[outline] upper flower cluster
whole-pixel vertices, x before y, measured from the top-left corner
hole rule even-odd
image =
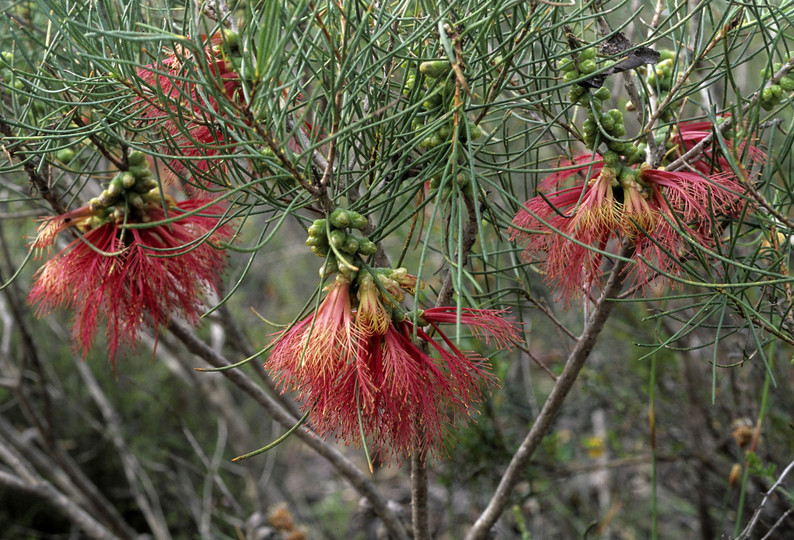
[[[265,366],[271,371],[282,390],[296,391],[310,414],[314,428],[321,436],[335,435],[348,444],[372,444],[374,454],[387,458],[392,453],[398,457],[416,452],[423,457],[439,454],[451,422],[471,415],[471,407],[481,400],[482,392],[496,383],[487,369],[487,361],[476,353],[462,351],[438,328],[437,324],[458,321],[472,329],[475,335],[498,348],[505,348],[519,339],[516,323],[504,320],[502,311],[446,308],[433,308],[419,312],[415,320],[399,308],[405,293],[415,291],[418,280],[403,269],[374,269],[351,276],[339,274],[327,288],[328,294],[313,314],[274,337],[275,346]],[[445,345],[435,342],[423,326],[429,327]]]
[[[210,200],[190,200],[178,202],[162,193],[150,177],[142,154],[132,153],[130,171],[119,173],[102,194],[86,206],[43,221],[33,247],[40,250],[52,246],[59,232],[72,227],[79,236],[42,266],[34,276],[35,283],[28,297],[30,303],[37,305],[37,314],[41,316],[58,307],[74,309],[73,344],[85,356],[89,350],[99,325],[103,320],[107,328],[107,349],[110,360],[114,363],[120,349],[134,345],[141,326],[148,326],[157,332],[174,314],[195,323],[203,312],[204,292],[218,288],[220,272],[225,264],[225,254],[214,244],[231,238],[231,228],[219,221],[226,208]]]
[[[232,33],[214,33],[203,48],[203,54],[197,54],[183,46],[177,46],[160,62],[139,69],[138,74],[146,84],[142,98],[139,102],[144,118],[155,121],[162,121],[162,131],[170,140],[170,144],[176,149],[172,152],[180,157],[171,161],[171,167],[178,173],[185,173],[184,161],[193,161],[192,170],[203,174],[193,180],[203,186],[218,181],[218,168],[224,166],[224,160],[209,159],[230,152],[229,143],[223,127],[217,123],[220,107],[216,99],[208,94],[201,82],[200,72],[206,72],[219,85],[225,98],[233,102],[239,102],[241,98],[241,82],[229,51],[235,48],[239,37]]]
[[[692,243],[712,248],[719,237],[715,216],[731,216],[737,214],[745,203],[742,194],[744,190],[733,174],[727,172],[713,173],[725,159],[712,150],[708,150],[693,172],[674,172],[646,165],[627,167],[610,158],[608,163],[595,154],[578,155],[572,167],[548,176],[538,187],[543,195],[530,199],[518,212],[509,231],[512,239],[527,245],[522,257],[527,261],[538,259],[549,283],[557,288],[560,298],[567,302],[600,281],[603,254],[614,251],[616,242],[631,242],[634,246],[635,263],[629,271],[639,289],[661,275],[673,275],[679,272],[679,259],[689,252]],[[674,141],[681,153],[692,147],[710,132],[703,132],[699,124],[682,124]],[[764,154],[758,148],[749,147],[750,159],[761,160]]]

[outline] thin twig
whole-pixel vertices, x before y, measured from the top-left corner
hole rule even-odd
[[[110,540],[120,538],[113,533],[83,509],[78,506],[72,499],[56,489],[53,485],[25,466],[23,458],[12,449],[0,442],[0,457],[15,469],[21,475],[17,476],[0,470],[0,484],[32,494],[45,500],[58,510],[87,535],[92,538],[104,540]]]
[[[107,398],[87,364],[78,358],[75,363],[78,372],[89,393],[103,418],[104,433],[109,439],[118,454],[124,474],[138,509],[143,515],[154,537],[159,540],[169,540],[171,536],[156,490],[151,480],[134,455],[128,445],[121,430],[121,420],[111,403]],[[139,481],[147,493],[142,492]]]
[[[743,540],[750,537],[750,534],[757,524],[760,518],[763,508],[771,496],[782,483],[786,477],[794,468],[794,461],[792,461],[784,470],[776,481],[766,493],[760,504],[756,509],[750,521],[743,531],[736,538],[736,540]]]

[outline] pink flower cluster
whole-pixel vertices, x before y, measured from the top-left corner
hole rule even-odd
[[[591,289],[601,281],[603,253],[617,252],[622,241],[633,243],[635,264],[630,267],[630,276],[639,290],[660,276],[677,275],[680,270],[679,260],[691,250],[690,242],[712,249],[719,236],[714,216],[736,216],[747,203],[742,195],[744,190],[735,176],[728,172],[714,173],[712,169],[725,159],[709,149],[706,159],[700,161],[696,171],[686,172],[651,168],[646,165],[633,168],[623,166],[609,167],[598,156],[591,154],[577,156],[572,167],[549,176],[538,186],[543,195],[532,198],[520,209],[508,231],[511,239],[526,245],[522,258],[527,261],[538,261],[548,283],[557,290],[560,299],[567,302]],[[709,132],[700,131],[700,124],[683,124],[675,141],[685,149],[693,146]],[[753,147],[749,151],[751,159],[763,159],[763,152]]]
[[[223,176],[224,160],[211,158],[231,152],[230,143],[226,138],[224,128],[219,122],[220,106],[214,98],[202,90],[200,72],[204,70],[220,84],[226,98],[232,102],[239,102],[242,97],[240,78],[227,55],[223,52],[224,41],[220,32],[212,35],[204,48],[203,58],[182,46],[176,48],[162,61],[138,70],[138,74],[147,85],[139,102],[144,118],[154,121],[162,121],[161,130],[170,141],[173,154],[180,157],[169,164],[176,173],[184,174],[187,169],[185,161],[192,162],[191,170],[200,172],[201,177],[192,180],[205,188]]]
[[[85,357],[102,322],[107,328],[107,350],[110,361],[115,365],[117,355],[124,349],[135,346],[141,327],[148,326],[156,332],[168,324],[169,318],[175,315],[195,324],[204,311],[202,300],[206,291],[217,289],[221,272],[225,265],[225,253],[212,243],[227,241],[231,236],[231,228],[219,222],[224,210],[223,205],[217,204],[198,213],[188,214],[213,201],[190,200],[177,203],[171,200],[167,214],[162,207],[154,205],[145,209],[146,220],[153,223],[175,217],[171,222],[143,228],[129,228],[121,221],[103,216],[102,210],[87,206],[44,221],[33,247],[41,250],[52,245],[58,233],[72,226],[80,232],[79,236],[42,266],[34,276],[35,282],[27,301],[37,306],[36,314],[42,316],[61,306],[74,310],[73,345]]]
[[[447,308],[434,308],[422,311],[418,321],[428,326],[443,343],[439,344],[422,328],[398,312],[397,302],[403,297],[401,290],[411,291],[417,281],[400,269],[373,275],[362,272],[356,282],[340,274],[328,288],[328,294],[314,313],[275,337],[275,347],[265,365],[283,391],[295,391],[308,411],[315,431],[323,437],[334,435],[348,444],[369,444],[374,454],[387,459],[391,453],[398,458],[415,452],[423,457],[439,455],[452,424],[471,415],[473,406],[480,401],[483,391],[495,385],[495,379],[487,370],[487,361],[476,353],[462,351],[438,328],[438,324],[459,321],[486,342],[505,349],[520,338],[516,324],[502,318],[503,311]]]

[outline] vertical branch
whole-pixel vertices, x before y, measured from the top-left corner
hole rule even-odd
[[[488,505],[467,535],[465,540],[483,540],[487,538],[491,528],[507,506],[509,497],[520,478],[522,472],[547,432],[573,386],[583,366],[594,346],[615,304],[612,301],[617,295],[622,287],[625,269],[628,263],[623,259],[631,255],[634,247],[625,245],[620,253],[621,259],[617,259],[610,276],[603,290],[579,340],[567,359],[562,373],[559,377],[531,429],[513,457]]]
[[[416,451],[411,457],[411,496],[413,540],[430,540],[429,532],[428,489],[427,464],[423,457]]]

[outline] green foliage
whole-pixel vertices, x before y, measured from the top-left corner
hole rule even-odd
[[[448,334],[457,347],[488,357],[501,384],[468,425],[457,426],[447,444],[448,464],[437,464],[434,479],[467,495],[465,503],[445,500],[453,532],[482,511],[588,323],[603,281],[562,305],[560,281],[544,267],[546,253],[528,253],[505,232],[528,199],[550,195],[538,185],[590,150],[621,180],[639,168],[675,164],[686,150],[672,143],[683,124],[700,121],[720,159],[709,170],[736,178],[746,204],[732,216],[706,209],[710,246],[701,245],[689,222],[666,223],[684,240],[671,268],[626,284],[588,364],[511,498],[512,514],[504,519],[515,538],[582,536],[592,522],[634,537],[678,537],[696,528],[715,537],[735,531],[790,457],[792,395],[785,366],[794,345],[791,262],[794,215],[792,4],[705,2],[696,3],[614,2],[565,4],[521,1],[383,2],[235,1],[227,26],[202,12],[201,3],[164,0],[16,0],[0,6],[0,237],[2,241],[3,321],[7,324],[0,406],[14,429],[31,437],[28,452],[56,454],[50,437],[68,452],[136,533],[150,532],[153,522],[137,494],[161,509],[168,529],[238,538],[252,515],[283,499],[313,518],[317,538],[364,536],[346,526],[357,509],[354,500],[306,494],[330,472],[305,456],[294,457],[312,480],[294,483],[273,462],[293,456],[278,451],[259,462],[230,465],[226,459],[265,445],[281,433],[243,391],[216,382],[221,375],[189,371],[204,364],[168,333],[148,341],[149,351],[124,360],[114,376],[97,353],[88,360],[119,419],[110,422],[69,355],[68,313],[36,318],[24,302],[33,272],[43,264],[26,245],[34,235],[32,220],[105,200],[108,214],[144,204],[143,195],[197,193],[229,202],[222,220],[236,230],[224,290],[197,336],[236,362],[260,354],[242,373],[275,395],[260,368],[275,331],[314,312],[325,281],[335,273],[401,265],[427,285],[411,299],[420,310],[440,301],[462,308],[507,309],[524,324],[525,344],[511,353],[495,353],[458,323]],[[0,516],[0,525],[54,535],[76,531],[62,515],[5,485],[0,496],[16,500]],[[733,443],[728,425],[745,417],[765,427],[752,451]],[[105,426],[119,425],[122,439],[145,473],[131,475]],[[745,457],[750,476],[738,492],[726,487],[730,467]],[[605,281],[617,261],[615,246],[595,244]],[[644,46],[659,52],[658,61],[617,69]],[[390,486],[405,487],[405,471],[391,471]],[[595,430],[595,410],[607,415],[606,431]],[[54,467],[37,469],[53,483],[61,478]],[[296,412],[288,396],[275,396],[281,407]],[[592,471],[606,473],[610,486],[599,485]],[[618,33],[629,42],[623,51],[614,48]],[[590,179],[579,173],[581,200]],[[563,234],[547,226],[531,235]],[[645,262],[631,256],[626,273]],[[738,508],[737,523],[721,517]],[[696,155],[679,169],[697,167]]]

